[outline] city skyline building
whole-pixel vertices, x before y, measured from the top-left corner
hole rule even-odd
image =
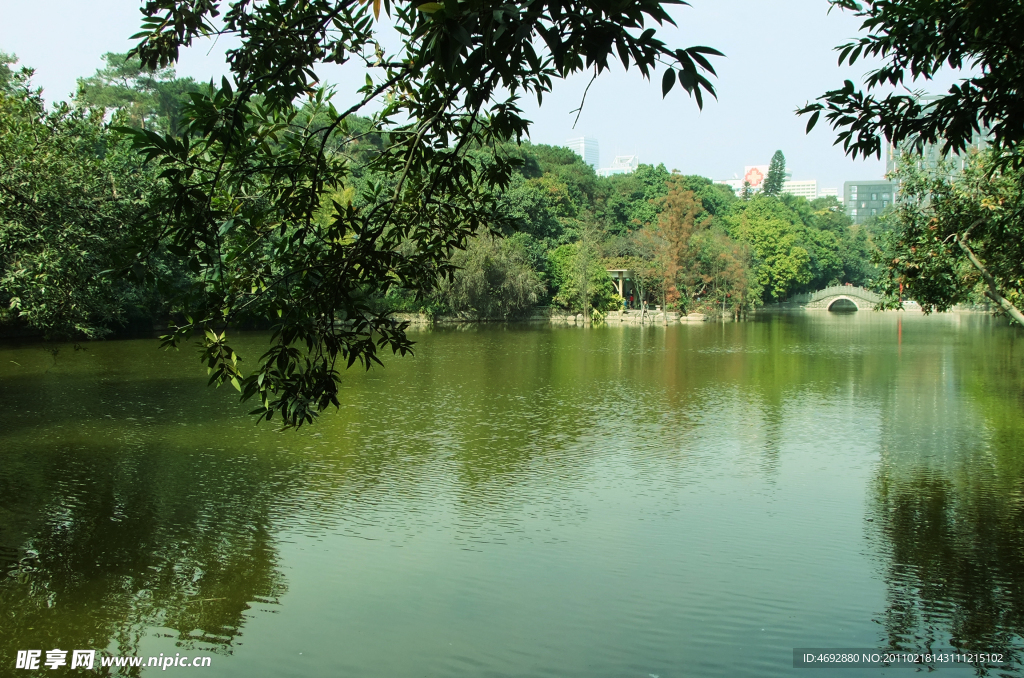
[[[855,224],[862,224],[871,218],[880,215],[892,204],[896,190],[896,183],[888,180],[865,180],[861,181],[848,181],[844,183],[844,196],[843,203],[847,213]]]
[[[895,146],[886,140],[885,144],[886,177],[894,172],[896,168],[901,155],[908,152],[921,157],[925,169],[934,170],[944,160],[950,163],[950,176],[954,176],[963,171],[967,160],[973,152],[981,151],[989,145],[989,131],[982,126],[982,132],[972,134],[972,139],[963,153],[952,153],[944,155],[942,151],[942,144],[925,144],[919,153],[913,146],[913,142],[909,140]],[[917,98],[921,102],[932,102],[940,100],[942,97],[934,95],[927,95]]]
[[[790,180],[783,183],[782,193],[806,198],[808,200],[814,200],[818,197],[817,180],[804,180],[796,181]]]
[[[586,164],[597,170],[600,164],[600,150],[598,140],[592,137],[583,136],[566,140],[565,146],[574,152],[582,158]]]

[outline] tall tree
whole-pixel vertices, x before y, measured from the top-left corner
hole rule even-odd
[[[78,79],[77,100],[88,105],[110,110],[120,110],[124,112],[128,123],[139,128],[147,128],[177,134],[180,130],[180,109],[189,93],[198,91],[202,86],[191,78],[178,78],[173,68],[150,69],[144,66],[138,57],[122,54],[109,53],[102,55],[106,66],[100,69],[91,77]]]
[[[672,181],[668,194],[663,200],[664,208],[657,226],[664,244],[658,256],[664,260],[661,267],[665,277],[663,285],[665,306],[682,302],[684,309],[692,295],[698,292],[696,288],[701,282],[698,264],[695,235],[710,225],[710,218],[699,219],[704,207],[696,200],[692,191],[686,190],[678,180]]]
[[[761,195],[756,195],[743,205],[743,209],[723,219],[729,234],[732,238],[748,244],[757,263],[757,288],[763,291],[766,301],[779,301],[798,291],[813,279],[812,258],[802,238],[804,226],[799,219],[782,201]]]
[[[763,183],[762,190],[763,194],[769,196],[777,196],[781,194],[785,180],[786,172],[785,158],[781,150],[777,150],[772,157],[767,175]]]
[[[108,333],[110,325],[123,319],[127,308],[139,302],[142,294],[133,282],[102,275],[111,268],[130,268],[138,262],[124,256],[142,236],[142,216],[149,204],[155,181],[122,141],[107,132],[101,112],[60,104],[47,111],[38,91],[31,88],[28,69],[12,75],[5,88],[0,89],[0,320],[25,324],[57,338],[97,337]]]

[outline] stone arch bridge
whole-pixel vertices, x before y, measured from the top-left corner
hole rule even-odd
[[[806,309],[835,310],[873,310],[875,306],[880,300],[879,295],[862,287],[841,285],[839,286],[832,286],[816,292],[800,296],[801,298],[793,299]]]

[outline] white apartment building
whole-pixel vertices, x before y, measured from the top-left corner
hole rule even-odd
[[[590,137],[579,137],[567,140],[565,146],[584,159],[584,162],[596,170],[600,163],[600,157],[599,144],[597,139]]]
[[[818,197],[817,184],[817,180],[810,180],[794,181],[790,180],[783,183],[782,192],[788,194],[800,197],[804,197],[808,200],[814,200]]]
[[[816,199],[819,195],[816,180],[808,180],[794,181],[788,179],[784,182],[782,192],[812,200]],[[738,195],[742,192],[744,183],[751,179],[716,180],[714,183],[729,186]],[[763,172],[756,187],[751,183],[751,192],[756,193],[761,191],[763,180]],[[760,171],[760,167],[748,167],[747,177],[752,176],[749,170],[756,169]],[[837,189],[832,189],[832,195],[838,195]],[[755,171],[754,178],[760,176]]]

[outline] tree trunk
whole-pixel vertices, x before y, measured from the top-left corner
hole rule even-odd
[[[985,281],[989,288],[986,292],[986,295],[995,302],[1014,320],[1019,324],[1024,326],[1024,314],[1011,302],[1003,296],[1000,292],[996,281],[965,242],[960,237],[956,237],[956,241],[960,248],[966,255],[971,263],[979,272]]]

